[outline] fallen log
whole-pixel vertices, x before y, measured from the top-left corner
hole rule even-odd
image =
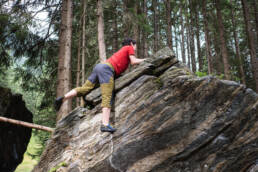
[[[45,131],[49,132],[53,132],[55,130],[52,128],[48,127],[35,124],[27,122],[16,120],[4,117],[0,117],[0,121],[11,123],[16,125],[20,125],[25,127],[32,128]]]

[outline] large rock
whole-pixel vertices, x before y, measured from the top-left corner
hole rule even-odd
[[[142,172],[146,171],[189,172],[236,172],[243,171],[254,172],[258,167],[258,95],[250,89],[231,81],[219,80],[211,76],[199,78],[193,75],[190,70],[177,61],[170,49],[164,49],[156,54],[150,61],[140,65],[135,69],[116,80],[116,92],[115,111],[111,116],[112,123],[118,130],[113,134],[99,132],[101,122],[100,99],[99,91],[94,91],[87,96],[87,100],[96,106],[91,111],[83,108],[77,108],[58,123],[55,131],[48,143],[39,163],[35,168],[35,172],[46,172],[55,168],[60,171],[79,172]]]
[[[7,123],[3,122],[0,122],[0,172],[13,172],[16,168],[23,160],[23,155],[26,150],[29,141],[31,136],[31,129],[20,126]],[[12,94],[10,89],[0,87],[0,116],[9,118],[28,122],[32,122],[32,113],[26,108],[25,103],[22,99],[22,96],[18,94]]]

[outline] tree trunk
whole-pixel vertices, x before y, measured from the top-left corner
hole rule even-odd
[[[58,74],[57,93],[57,97],[62,96],[70,90],[71,78],[71,47],[72,27],[72,0],[64,0],[62,4],[61,19],[60,31],[59,40],[58,69]],[[62,106],[57,115],[57,121],[59,120],[70,112],[72,108],[71,100],[67,100],[69,101],[64,102]]]
[[[138,22],[134,21],[136,22],[133,22],[133,39],[136,40],[137,44],[138,44],[137,49],[135,52],[135,56],[138,57],[140,45],[139,41],[140,43],[139,36],[139,31]],[[134,4],[134,10],[135,14],[132,14],[132,16],[136,15],[134,16],[138,15],[139,1],[136,1]],[[131,17],[134,18],[135,18],[136,21],[136,17]]]
[[[76,80],[76,87],[79,87],[80,83],[80,78],[81,68],[80,69],[81,62],[81,58],[80,60],[81,56],[81,52],[80,54],[81,48],[81,38],[79,38],[78,42],[77,57],[77,65]],[[80,104],[80,98],[76,98],[76,106],[77,108]],[[78,35],[81,36],[81,34]]]
[[[144,29],[143,32],[142,38],[143,50],[143,56],[144,58],[148,57],[148,53],[147,40],[147,35]],[[143,0],[143,10],[144,20],[144,24],[147,24],[147,0]]]
[[[251,62],[253,74],[256,86],[256,91],[258,94],[258,59],[255,51],[254,34],[251,26],[249,13],[247,1],[245,0],[241,0],[243,8],[243,11],[245,23],[247,36],[248,40],[248,44],[251,58]]]
[[[114,14],[112,24],[113,37],[112,42],[112,53],[115,53],[118,49],[118,35],[117,20],[117,0],[114,0],[113,4],[114,6]]]
[[[106,59],[106,51],[104,35],[104,22],[103,11],[102,0],[98,0],[97,3],[97,8],[98,24],[98,39],[99,55],[100,61],[105,61]]]
[[[178,49],[178,39],[177,34],[178,36],[177,27],[174,27],[174,32],[175,34],[174,39],[175,37],[175,42],[176,46],[175,44],[176,50],[176,57],[178,60],[178,54],[179,56]]]
[[[128,0],[125,0],[122,2],[123,6],[123,35],[124,33],[123,37],[125,38],[129,36],[129,32],[130,28],[127,26],[130,26],[126,23],[129,21],[130,18],[129,15],[128,7],[127,9]]]
[[[189,32],[190,36],[190,48],[191,58],[192,70],[195,74],[196,70],[196,66],[195,51],[194,35],[193,25],[194,27],[193,9],[194,11],[193,6],[193,5],[191,1],[189,0],[190,10],[190,23],[189,30],[190,34]]]
[[[81,66],[82,70],[82,74],[81,83],[82,86],[85,82],[85,58],[86,60],[85,54],[86,54],[85,52],[86,48],[85,44],[86,40],[85,41],[86,37],[85,39],[86,35],[86,22],[85,24],[86,20],[86,14],[87,4],[87,0],[83,0],[83,10],[82,25],[82,54],[81,58],[82,56],[82,63],[81,61],[82,68]],[[83,107],[84,106],[84,102],[82,98],[81,97],[80,105]]]
[[[10,119],[11,118],[0,117],[0,121],[5,122],[11,123],[16,125],[20,125],[25,127],[32,128],[40,130],[49,132],[53,132],[54,130],[55,129],[44,126],[31,123],[18,120]]]
[[[254,14],[256,26],[256,41],[258,45],[258,15],[257,4],[257,0],[254,0],[252,1],[253,3],[254,12],[255,16]],[[256,46],[257,50],[256,50],[258,53],[258,46]]]
[[[219,75],[224,74],[224,68],[223,63],[222,54],[220,46],[221,46],[220,43],[220,38],[217,32],[212,32],[212,33],[211,37],[212,35],[211,41],[212,39],[211,43],[213,43],[214,51],[213,60],[212,58],[212,63],[214,67],[213,70],[214,68],[213,72],[215,75]],[[214,27],[215,29],[216,27],[218,31],[218,29],[216,24],[215,22],[218,22],[214,20]]]
[[[185,28],[184,27],[183,14],[183,10],[182,12],[183,7],[181,7],[180,10],[180,14],[181,18],[180,16],[181,30],[181,52],[183,63],[186,64],[185,49],[185,41],[184,36],[185,38],[184,32]]]
[[[199,13],[195,8],[195,17],[196,33],[197,49],[198,58],[196,59],[198,59],[199,67],[199,71],[203,71],[203,59],[201,53],[200,38],[200,33],[199,18]]]
[[[167,26],[167,44],[170,49],[173,50],[172,43],[172,29],[171,14],[171,7],[170,0],[166,0],[166,10]]]
[[[211,53],[210,40],[209,32],[208,23],[206,9],[206,0],[203,0],[202,3],[202,9],[204,24],[205,39],[206,49],[206,56],[208,64],[208,74],[211,75],[213,71],[212,68],[212,58],[211,54],[213,53]]]
[[[142,24],[138,24],[138,31],[139,29],[138,38],[139,40],[137,48],[138,50],[138,57],[140,58],[144,58],[144,46],[143,42],[144,44],[143,40],[144,26],[143,26],[145,22],[144,19],[144,4],[143,0],[142,0],[138,2],[139,6],[138,9],[138,13],[141,17],[140,21],[141,23]]]
[[[224,71],[225,77],[228,81],[229,80],[231,79],[230,72],[230,67],[228,57],[228,53],[227,51],[225,38],[224,33],[224,28],[222,16],[220,6],[221,8],[220,1],[221,0],[215,0],[215,4],[217,12],[218,27],[220,38],[220,47],[222,55],[223,63],[224,67]]]
[[[231,17],[233,29],[234,40],[236,52],[236,56],[239,62],[239,67],[241,82],[242,84],[246,85],[245,74],[244,75],[244,70],[241,57],[240,55],[239,40],[237,35],[236,26],[235,17],[234,10],[235,9],[231,8]],[[233,8],[233,5],[232,0],[230,0],[230,2]]]
[[[191,67],[191,61],[190,46],[190,34],[189,27],[190,27],[188,16],[187,19],[187,29],[186,27],[187,31],[187,54],[188,60],[187,65],[190,70]]]
[[[153,20],[154,24],[154,48],[153,46],[154,52],[158,51],[158,21],[157,16],[158,18],[157,9],[157,0],[152,0],[153,12],[153,16],[154,16]]]
[[[161,17],[161,13],[160,4],[159,0],[156,0],[157,4],[157,9],[156,7],[157,12],[156,15],[157,19],[156,17],[157,27],[157,52],[160,48],[160,34],[161,36],[160,32],[161,24],[160,26]]]

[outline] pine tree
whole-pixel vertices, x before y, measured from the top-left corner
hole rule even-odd
[[[102,0],[98,0],[97,3],[97,8],[98,24],[98,39],[99,51],[99,55],[100,61],[105,61],[106,59],[106,48],[105,43],[104,26],[104,22],[103,9]]]
[[[231,6],[232,6],[231,11],[231,18],[233,29],[234,42],[235,44],[236,56],[238,60],[239,64],[239,69],[241,78],[241,82],[245,85],[246,85],[245,74],[244,75],[244,70],[241,57],[240,52],[239,44],[239,40],[237,35],[236,26],[235,15],[234,11],[235,11],[233,7],[233,3],[232,0],[230,0]]]
[[[194,18],[193,14],[194,8],[193,1],[191,0],[189,0],[189,5],[190,9],[189,7],[190,13],[190,20],[189,31],[190,39],[189,37],[190,45],[190,51],[192,70],[195,74],[196,71],[196,65],[195,50],[195,43],[194,30],[193,26],[194,28]]]
[[[172,29],[171,14],[171,5],[170,0],[166,0],[166,10],[167,26],[167,42],[168,48],[169,46],[172,50],[173,49],[172,46]]]
[[[72,28],[72,0],[64,0],[62,4],[61,21],[60,29],[59,44],[60,45],[58,59],[58,72],[57,97],[62,96],[69,91],[70,91],[71,87],[71,48]],[[72,105],[70,100],[64,103],[58,113],[57,117],[57,121],[59,120],[66,115],[72,110]]]
[[[183,16],[184,3],[182,3],[180,7],[180,16],[181,32],[181,54],[183,63],[187,64],[186,63],[185,50],[185,33],[184,35],[185,30],[185,26]]]
[[[204,20],[204,24],[205,40],[206,56],[208,68],[208,73],[210,76],[213,72],[212,61],[212,56],[210,44],[210,39],[208,22],[207,11],[207,0],[203,0],[202,3],[202,12]]]
[[[251,59],[251,63],[252,67],[253,75],[255,81],[256,87],[256,92],[258,92],[258,59],[255,51],[254,34],[252,30],[251,24],[250,21],[250,16],[248,8],[248,5],[246,0],[241,0],[242,4],[244,17],[245,21],[246,33],[247,33],[248,43]]]
[[[230,67],[228,58],[228,54],[226,42],[225,37],[225,31],[224,27],[223,22],[221,11],[221,7],[220,0],[215,0],[215,4],[217,12],[218,26],[220,42],[220,47],[222,55],[223,62],[224,66],[224,70],[225,78],[228,80],[230,80],[231,76],[230,75]]]

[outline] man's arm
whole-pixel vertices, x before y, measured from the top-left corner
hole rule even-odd
[[[141,59],[137,58],[133,55],[130,55],[129,57],[130,59],[130,63],[133,65],[135,65],[140,63],[144,61],[146,59]]]

